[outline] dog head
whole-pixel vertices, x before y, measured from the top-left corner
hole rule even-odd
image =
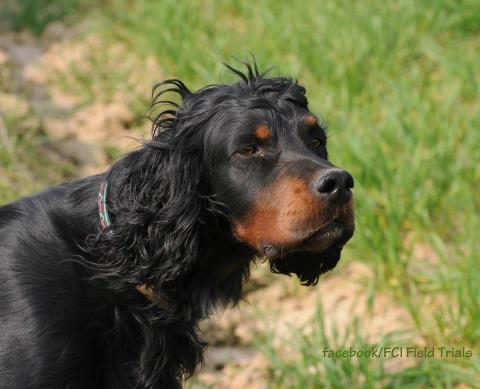
[[[269,78],[259,73],[255,65],[246,64],[247,74],[226,65],[242,79],[238,83],[226,85],[213,85],[192,93],[178,80],[169,80],[162,84],[173,88],[164,88],[157,96],[157,102],[164,91],[175,91],[181,95],[182,102],[177,111],[164,111],[164,117],[157,121],[156,140],[165,138],[164,126],[171,130],[170,139],[176,139],[175,145],[203,157],[196,167],[204,179],[194,178],[216,201],[224,205],[234,238],[269,259],[272,271],[286,274],[295,273],[305,285],[315,284],[320,274],[333,268],[338,262],[343,246],[353,236],[354,220],[352,189],[354,184],[352,176],[345,170],[334,166],[328,159],[326,128],[309,110],[304,88],[291,79],[282,77]]]

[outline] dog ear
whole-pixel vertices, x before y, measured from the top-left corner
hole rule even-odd
[[[307,252],[309,251],[291,253],[271,261],[270,263],[271,271],[275,273],[286,274],[284,275],[296,274],[302,284],[306,286],[315,285],[318,281],[320,275],[334,268],[340,259],[341,249],[336,247],[331,247],[320,253]]]
[[[196,259],[200,246],[201,231],[204,227],[206,203],[200,192],[203,180],[202,164],[194,153],[177,150],[159,150],[147,145],[142,149],[129,155],[115,165],[108,176],[108,209],[111,216],[111,226],[103,234],[104,258],[108,264],[115,265],[115,275],[119,277],[133,277],[132,282],[136,284],[140,282],[154,287],[160,285],[164,292],[180,284],[180,277],[188,274]]]
[[[208,194],[204,156],[202,149],[205,123],[188,119],[190,113],[184,101],[181,107],[170,101],[159,101],[164,89],[154,97],[154,102],[179,106],[178,110],[163,110],[154,122],[153,140],[144,144],[142,148],[128,155],[113,166],[107,177],[108,187],[107,202],[112,224],[108,230],[103,232],[96,245],[102,252],[103,273],[117,289],[143,283],[167,296],[173,296],[187,278],[196,261],[206,236],[206,224],[215,208],[215,203]],[[184,99],[188,98],[189,91],[179,80],[169,80],[164,85],[174,86],[166,90],[177,92]],[[182,114],[188,117],[182,120]]]

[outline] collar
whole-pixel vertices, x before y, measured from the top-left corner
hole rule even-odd
[[[104,181],[101,185],[99,190],[97,202],[98,206],[99,222],[101,230],[106,230],[111,226],[111,222],[107,206],[107,198],[108,182]],[[143,296],[151,302],[156,305],[160,308],[166,310],[170,310],[171,306],[166,298],[154,292],[152,288],[145,284],[141,284],[135,287]]]
[[[98,195],[97,203],[98,205],[99,221],[102,231],[110,227],[111,223],[107,207],[107,198],[108,182],[104,181],[101,185]]]
[[[171,311],[171,306],[168,300],[164,297],[154,292],[153,289],[145,284],[140,284],[142,285],[137,285],[136,288],[142,295],[152,303],[158,307],[166,311]]]

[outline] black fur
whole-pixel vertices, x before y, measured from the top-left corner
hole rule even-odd
[[[247,63],[247,75],[231,67],[243,80],[234,84],[209,86],[192,94],[180,80],[168,80],[154,88],[154,106],[169,104],[154,121],[153,139],[120,160],[106,173],[49,189],[32,197],[24,198],[0,208],[0,389],[177,388],[192,374],[201,360],[205,344],[197,334],[196,323],[217,308],[235,304],[241,299],[242,285],[249,276],[249,266],[257,251],[235,237],[231,227],[231,219],[245,213],[250,207],[254,187],[275,179],[273,172],[268,178],[257,168],[237,162],[227,166],[232,151],[231,134],[264,111],[273,122],[281,116],[295,115],[307,109],[305,90],[289,78],[267,78]],[[296,272],[306,284],[315,283],[320,273],[334,266],[339,256],[339,250],[333,262],[324,268],[307,255],[291,263],[292,253],[271,268],[286,274]],[[105,230],[99,228],[97,197],[100,186],[105,180],[108,184],[107,203],[113,224]],[[146,284],[158,295],[168,301],[168,306],[156,306],[135,289],[140,284]],[[246,171],[250,184],[240,190],[235,186],[239,181],[239,170]],[[166,91],[180,94],[181,103],[162,99]]]

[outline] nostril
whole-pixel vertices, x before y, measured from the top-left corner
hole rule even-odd
[[[345,189],[352,189],[354,186],[354,181],[352,176],[348,173],[345,173],[348,175],[345,181]]]
[[[335,178],[333,177],[326,177],[325,179],[321,180],[317,187],[317,191],[321,193],[329,193],[334,191],[337,187],[337,182]]]

